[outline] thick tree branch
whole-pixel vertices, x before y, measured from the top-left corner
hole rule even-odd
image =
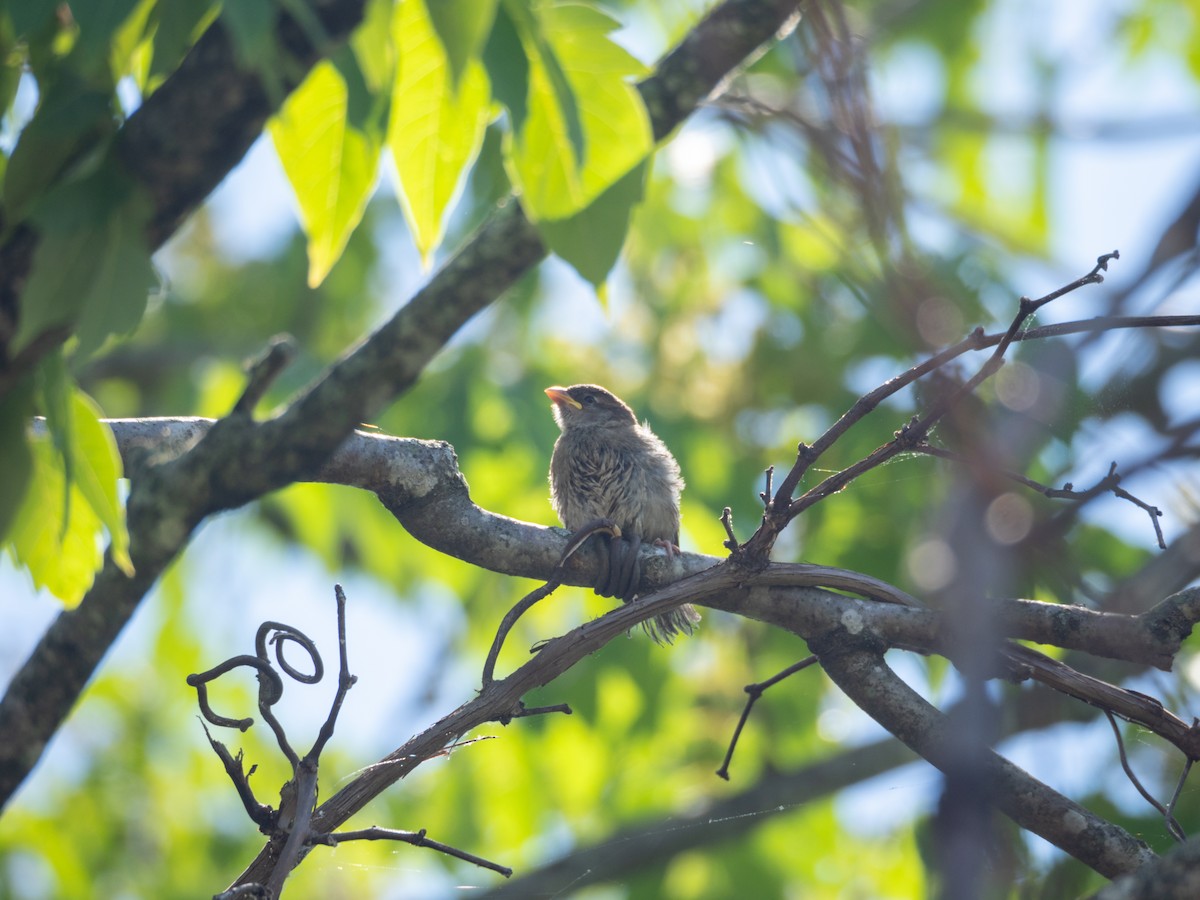
[[[730,594],[742,597],[742,612],[753,607],[756,617],[802,636],[819,655],[836,683],[858,704],[911,747],[939,767],[950,764],[949,727],[942,716],[889,671],[882,676],[884,643],[871,631],[864,617],[836,602],[837,595],[813,592],[818,601],[783,604],[763,590],[761,582],[785,574],[773,569],[750,574],[727,562],[669,585],[636,603],[623,605],[541,646],[537,656],[503,679],[489,683],[475,697],[402,745],[322,804],[314,816],[314,826],[334,830],[392,784],[482,724],[512,717],[527,692],[545,685],[645,619],[689,602],[725,608]],[[990,780],[991,802],[1018,823],[1108,876],[1122,875],[1153,856],[1148,849],[1123,830],[1100,819],[1000,757],[989,754],[985,768]],[[274,862],[269,845],[239,878],[238,884],[259,881]],[[835,641],[849,639],[854,646],[864,641],[877,649],[845,651]],[[780,566],[778,570],[795,570],[802,567]],[[842,573],[850,581],[855,573]]]
[[[518,521],[483,509],[474,503],[452,447],[447,443],[381,435],[376,432],[353,432],[311,480],[372,491],[411,535],[430,547],[464,561],[499,573],[546,581],[552,577],[567,541],[567,531]],[[1081,607],[1025,600],[984,600],[1001,635],[1167,670],[1200,615],[1200,589],[1176,593],[1139,616],[1098,612]],[[859,606],[843,597],[830,600],[858,609],[891,644],[932,651],[944,639],[941,615],[918,604],[886,583],[869,581],[865,575],[819,566],[776,566],[766,571],[758,584],[785,599],[792,592],[811,585],[871,594],[890,603]],[[214,424],[214,420],[194,418],[108,420],[128,467],[137,467],[148,455],[175,455],[196,443]],[[658,588],[723,562],[719,557],[689,553],[670,559],[651,547],[642,551],[646,588]],[[595,583],[598,561],[589,546],[572,555],[561,573],[566,584],[589,586]],[[710,606],[755,617],[756,603],[744,598],[744,590],[710,602]]]
[[[1200,895],[1200,838],[1193,838],[1133,872],[1115,880],[1103,889],[1091,896],[1090,900],[1193,900]]]
[[[986,782],[977,786],[993,804],[1021,827],[1048,840],[1108,878],[1126,874],[1155,859],[1151,850],[1141,841],[1046,786],[1004,758],[989,751],[980,760]],[[944,772],[950,770],[956,763],[951,722],[893,673],[880,653],[861,648],[837,635],[832,640],[810,641],[827,673],[849,698],[897,737]]]
[[[625,882],[642,870],[658,866],[679,853],[703,849],[737,838],[813,802],[917,760],[918,756],[893,737],[864,746],[839,749],[835,755],[788,771],[768,770],[758,782],[740,794],[715,801],[699,810],[633,825],[596,844],[582,847],[482,894],[478,900],[496,900],[556,894],[598,883]],[[1046,693],[1020,692],[1005,709],[999,739],[1080,719],[1080,706],[1065,710],[1060,703],[1045,703]],[[958,707],[951,707],[946,714],[953,718]]]

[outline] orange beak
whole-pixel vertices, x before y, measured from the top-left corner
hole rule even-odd
[[[559,386],[554,386],[545,389],[544,392],[554,403],[561,405],[574,407],[576,409],[582,409],[582,405],[567,393],[567,389]]]

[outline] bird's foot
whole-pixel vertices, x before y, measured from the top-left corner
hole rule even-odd
[[[631,601],[636,594],[641,578],[641,565],[639,553],[642,541],[638,535],[629,535],[621,538],[610,538],[608,543],[609,563],[605,587],[609,593],[603,593],[598,586],[596,591],[602,596],[620,597],[625,603]]]
[[[664,549],[668,558],[673,558],[682,553],[681,548],[673,542],[662,538],[654,540],[654,546]]]

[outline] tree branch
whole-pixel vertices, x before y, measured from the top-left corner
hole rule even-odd
[[[1200,895],[1200,838],[1192,838],[1159,858],[1151,860],[1135,871],[1120,878],[1091,896],[1090,900],[1191,900]]]
[[[1147,845],[1120,828],[1104,820],[1035,779],[1009,761],[989,750],[979,760],[985,782],[976,786],[992,803],[1021,827],[1048,840],[1098,872],[1110,878],[1132,872],[1156,858]],[[828,641],[810,642],[827,673],[849,698],[898,738],[944,772],[950,770],[957,763],[951,723],[891,671],[880,653],[841,643],[840,636]]]
[[[350,435],[311,480],[372,491],[412,536],[441,553],[502,574],[580,586],[594,585],[600,564],[592,549],[585,545],[561,560],[571,535],[563,529],[527,523],[484,510],[473,502],[452,446],[445,443],[356,431]],[[984,600],[1001,635],[1167,670],[1200,616],[1200,588],[1178,592],[1140,615],[1098,612],[1083,607],[1016,599]],[[817,586],[866,594],[889,601],[888,605],[866,604],[872,625],[894,644],[933,649],[941,639],[941,616],[890,585],[864,575],[822,566],[777,564],[769,567],[755,583],[779,594],[782,603],[791,592]],[[128,468],[155,454],[172,456],[195,444],[216,422],[199,418],[107,419]],[[670,559],[653,548],[643,548],[644,588],[654,590],[722,563],[721,557],[686,552]],[[755,607],[740,590],[710,601],[709,606],[758,618]]]

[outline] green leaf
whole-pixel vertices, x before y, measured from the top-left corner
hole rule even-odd
[[[18,45],[10,18],[0,13],[0,117],[9,114],[11,105],[15,97],[22,75],[22,50]],[[3,162],[0,162],[0,184],[3,180]],[[4,155],[0,153],[0,160],[5,159]]]
[[[155,28],[155,13],[158,0],[138,0],[137,5],[118,27],[107,43],[109,75],[115,82],[127,77],[132,79],[139,91],[143,90],[152,57],[153,44],[152,39]]]
[[[153,36],[153,53],[147,80],[147,87],[152,90],[169,74],[176,69],[187,52],[216,16],[219,7],[207,0],[172,0],[172,2],[156,4],[153,14],[157,20]]]
[[[483,58],[491,83],[494,96],[509,110],[512,132],[521,133],[528,113],[529,61],[517,30],[503,5],[497,9],[491,33],[484,49]]]
[[[68,486],[73,481],[74,461],[72,450],[73,414],[72,396],[73,384],[67,371],[64,352],[61,347],[42,359],[37,368],[37,379],[39,388],[38,407],[45,415],[46,427],[54,447],[61,457],[65,481]],[[64,522],[70,514],[70,492],[64,490],[62,497]]]
[[[85,151],[104,146],[105,138],[115,131],[110,91],[89,87],[75,74],[64,74],[42,96],[33,117],[23,130],[10,158],[5,175],[3,197],[7,221],[12,225],[24,219],[36,203],[60,178],[68,167],[77,163]]]
[[[51,23],[58,5],[58,0],[15,0],[5,4],[5,10],[11,18],[15,34],[19,38],[27,37]]]
[[[276,35],[277,4],[271,0],[237,0],[222,4],[220,16],[232,37],[237,57],[241,64],[263,77],[268,96],[279,99],[283,92],[283,83],[280,74],[282,67]]]
[[[606,36],[617,23],[593,8],[575,5],[545,7],[541,14],[541,29],[563,67],[579,110],[586,146],[594,149],[582,163],[570,137],[570,127],[542,55],[531,55],[529,113],[521,130],[513,133],[506,149],[510,176],[522,193],[522,206],[533,219],[567,219],[585,208],[648,156],[653,145],[649,120],[639,95],[629,79],[643,73],[643,66]]]
[[[85,180],[59,188],[42,200],[32,217],[40,233],[29,281],[21,297],[21,319],[14,345],[20,348],[46,330],[63,326],[78,331],[78,353],[86,353],[98,347],[109,334],[129,333],[141,320],[150,290],[158,284],[142,231],[150,208],[145,196],[128,179],[112,169],[101,169]]]
[[[400,6],[395,21],[394,38],[398,49],[399,63],[387,139],[399,174],[404,212],[422,259],[427,262],[443,236],[445,215],[462,182],[464,174],[480,150],[489,114],[490,92],[486,71],[476,59],[469,62],[454,89],[446,54],[434,31],[423,0],[410,0]]]
[[[32,413],[31,390],[28,379],[0,398],[0,471],[4,471],[4,477],[0,479],[0,541],[6,541],[29,487],[33,464],[32,454],[26,433],[29,418]]]
[[[114,561],[127,576],[132,576],[134,570],[129,554],[129,541],[124,508],[119,499],[118,482],[123,475],[122,461],[111,429],[100,420],[101,410],[88,395],[75,389],[72,399],[73,422],[71,448],[73,483],[110,535],[110,553]]]
[[[114,42],[114,36],[138,6],[139,0],[104,0],[101,2],[71,3],[71,12],[79,28],[79,36],[73,51],[79,58],[77,63],[85,72],[96,73],[107,69]]]
[[[449,66],[451,83],[456,89],[470,62],[477,60],[491,29],[496,12],[497,0],[436,0],[426,8],[434,29],[444,49],[447,62]]]
[[[388,93],[394,76],[395,54],[390,35],[393,10],[391,0],[367,0],[362,23],[352,33],[349,43],[366,85],[371,92],[383,95]]]
[[[553,21],[545,21],[517,0],[507,0],[506,6],[526,48],[526,52],[530,59],[537,59],[538,67],[553,95],[553,101],[577,159],[581,164],[586,154],[586,139],[575,94],[558,55],[558,49],[546,33],[554,27]]]
[[[10,534],[16,559],[29,570],[36,586],[46,588],[68,606],[76,606],[91,584],[102,561],[99,542],[107,529],[112,559],[128,576],[133,574],[124,509],[119,499],[118,482],[122,475],[122,464],[112,432],[100,420],[100,410],[86,394],[71,386],[60,354],[43,362],[40,373],[49,435],[24,444],[24,421],[17,424],[24,451],[16,450],[9,420],[0,417],[0,456],[24,468],[24,494]]]
[[[568,262],[588,281],[599,288],[616,262],[626,237],[633,208],[643,197],[649,162],[645,160],[607,189],[583,210],[566,219],[543,219],[538,222],[539,232],[551,250]]]
[[[345,80],[329,60],[317,64],[268,126],[279,158],[296,194],[300,219],[308,240],[309,269],[308,282],[312,288],[320,284],[341,255],[352,232],[360,222],[374,187],[380,146],[378,138],[347,123],[349,97]]]
[[[67,484],[62,466],[62,459],[48,439],[35,439],[32,443],[33,468],[31,482],[12,532],[12,546],[17,562],[28,570],[36,587],[48,590],[68,607],[76,607],[92,583],[102,558],[98,540],[102,523],[75,486]],[[69,520],[64,517],[63,491],[72,491]]]
[[[75,353],[82,355],[97,349],[109,335],[127,335],[134,331],[144,316],[150,294],[158,289],[160,282],[151,261],[144,234],[144,225],[149,213],[149,207],[141,193],[133,194],[110,215],[107,225],[99,238],[101,254],[92,282],[88,287],[76,332],[79,342]]]

